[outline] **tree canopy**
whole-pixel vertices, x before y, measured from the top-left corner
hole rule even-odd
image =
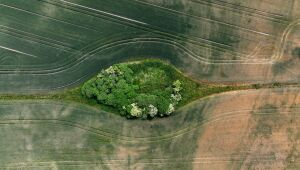
[[[92,100],[95,100],[99,103],[113,107],[119,110],[120,114],[125,116],[128,118],[139,118],[146,119],[171,115],[175,111],[175,107],[182,98],[181,94],[182,84],[180,80],[173,80],[175,77],[169,76],[167,71],[163,69],[160,65],[153,63],[147,66],[144,65],[123,63],[124,64],[117,64],[103,70],[95,77],[84,83],[81,89],[82,95]]]

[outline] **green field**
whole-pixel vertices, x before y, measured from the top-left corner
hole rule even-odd
[[[295,0],[62,0],[0,0],[0,169],[184,169],[299,169],[299,121],[300,45],[300,2]],[[158,59],[173,66],[185,76],[203,85],[195,91],[188,91],[189,95],[180,105],[181,107],[170,117],[152,120],[129,120],[116,114],[113,109],[100,106],[78,95],[81,85],[105,68],[117,63],[139,61],[146,59]],[[236,91],[218,94],[232,89]]]
[[[43,0],[39,1],[31,0],[1,0],[0,58],[0,79],[10,81],[0,81],[1,93],[17,92],[24,93],[46,92],[75,86],[83,82],[101,69],[118,62],[132,60],[139,58],[160,58],[173,64],[181,70],[196,79],[223,82],[271,82],[275,80],[283,82],[298,82],[299,72],[293,70],[298,67],[298,63],[289,52],[280,53],[286,48],[295,48],[297,24],[296,19],[298,6],[291,1],[278,0],[272,4],[272,8],[268,8],[268,1],[246,1],[241,4],[234,1],[211,1],[204,0],[171,2],[155,0],[150,1],[128,0],[118,1],[104,0],[93,2],[78,0],[69,1],[61,0]],[[284,58],[283,62],[278,58]]]

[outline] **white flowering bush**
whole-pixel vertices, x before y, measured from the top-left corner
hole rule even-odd
[[[182,98],[181,94],[177,93],[179,94],[171,94],[171,97],[173,101],[177,103],[182,100]]]
[[[105,72],[108,74],[115,74],[116,70],[116,67],[110,66],[109,68],[105,69]]]
[[[151,118],[152,116],[152,118],[156,116],[158,112],[158,111],[157,107],[156,107],[151,104],[147,107],[149,108],[148,116],[149,114]]]
[[[177,80],[173,82],[173,89],[175,93],[179,93],[182,88],[181,85],[183,84],[178,80]]]
[[[139,106],[135,103],[132,103],[131,105],[132,107],[130,111],[131,116],[136,117],[141,117],[142,115],[142,109],[138,107]]]
[[[169,104],[166,114],[169,115],[175,111],[175,109],[174,104],[170,103],[172,104]]]

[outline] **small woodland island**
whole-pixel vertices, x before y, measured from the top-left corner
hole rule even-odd
[[[167,65],[157,61],[144,61],[146,62],[128,63],[116,64],[102,71],[95,77],[84,83],[81,89],[82,95],[90,99],[95,100],[101,104],[114,107],[120,112],[120,114],[129,118],[135,118],[150,119],[159,116],[159,117],[168,116],[174,112],[175,108],[182,99],[182,93],[188,84],[193,84],[193,82],[189,81],[178,74],[175,69]]]
[[[118,113],[129,118],[152,119],[156,117],[163,117],[171,115],[175,110],[176,108],[188,103],[198,98],[221,92],[248,88],[248,86],[234,86],[210,85],[202,83],[198,83],[186,77],[172,66],[159,60],[149,59],[141,61],[116,64],[101,71],[100,73],[83,84],[81,88],[81,93],[83,97],[89,100],[92,100],[103,106],[107,106],[116,109]]]

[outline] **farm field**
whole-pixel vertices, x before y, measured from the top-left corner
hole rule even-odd
[[[300,120],[298,115],[300,103],[300,1],[294,0],[96,0],[92,1],[80,0],[0,0],[0,169],[150,169],[300,169]],[[197,99],[177,109],[172,116],[153,120],[131,120],[81,101],[55,97],[77,88],[101,71],[116,63],[141,61],[145,59],[157,59],[176,67],[183,75],[198,83],[223,87],[227,85],[234,87],[231,92],[204,93]]]
[[[230,92],[198,100],[183,107],[177,111],[174,116],[149,122],[138,120],[125,121],[122,117],[77,103],[44,100],[24,101],[4,101],[0,102],[1,120],[1,156],[0,163],[3,168],[52,169],[193,169],[299,169],[299,118],[298,114],[300,105],[299,88],[291,88],[289,89],[261,90],[252,90],[240,92]]]
[[[276,2],[268,0],[240,1],[212,1],[200,0],[164,1],[154,0],[150,1],[129,0],[117,1],[105,0],[97,1],[97,3],[79,0],[68,1],[62,0],[19,0],[15,1],[7,0],[0,0],[1,4],[0,63],[0,80],[10,80],[0,82],[2,93],[15,92],[30,93],[51,91],[75,86],[83,82],[101,69],[122,61],[153,57],[168,61],[190,76],[196,79],[217,82],[245,82],[249,83],[258,82],[299,82],[299,37],[297,33],[299,24],[297,19],[299,11],[298,1],[287,0],[276,0]]]

